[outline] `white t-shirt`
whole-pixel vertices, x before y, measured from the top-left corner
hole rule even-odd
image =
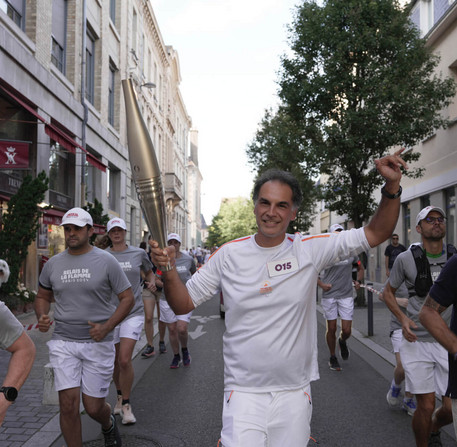
[[[309,236],[287,234],[283,242],[278,246],[271,248],[260,247],[255,241],[254,235],[232,241],[222,246],[196,274],[186,284],[195,306],[209,299],[222,289],[224,297],[226,331],[224,335],[225,389],[252,392],[267,392],[298,389],[319,378],[317,360],[316,284],[319,272],[326,267],[370,248],[363,229]]]

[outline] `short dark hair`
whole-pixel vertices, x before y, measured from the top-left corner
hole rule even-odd
[[[263,185],[269,181],[278,181],[289,186],[292,191],[292,198],[293,204],[295,208],[299,208],[302,201],[303,197],[300,186],[298,181],[290,172],[272,168],[266,171],[259,176],[256,181],[254,186],[253,195],[253,200],[254,204],[257,202],[260,190]]]
[[[391,238],[397,237],[398,238],[399,237],[398,234],[394,233],[395,234],[392,234]]]

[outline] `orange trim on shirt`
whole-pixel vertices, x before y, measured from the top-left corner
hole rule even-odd
[[[300,240],[302,241],[300,242],[304,242],[312,239],[319,238],[326,238],[330,237],[330,234],[322,234],[321,235],[311,236]]]

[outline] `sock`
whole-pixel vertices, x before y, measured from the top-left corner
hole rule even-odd
[[[183,346],[182,351],[183,354],[188,351],[187,346],[185,349]]]
[[[391,385],[396,388],[401,388],[401,385],[402,384],[398,385],[395,383],[395,379],[392,379]]]
[[[117,391],[117,395],[120,396],[122,396],[122,394],[121,390],[118,389]]]
[[[123,399],[122,401],[122,405],[129,404],[129,399]]]

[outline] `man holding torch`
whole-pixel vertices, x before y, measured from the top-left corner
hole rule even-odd
[[[407,168],[400,150],[376,161],[376,168],[386,181],[378,210],[366,227],[338,233],[305,237],[298,233],[294,235],[285,233],[289,223],[295,219],[302,197],[298,182],[290,173],[277,170],[267,171],[256,180],[253,194],[254,208],[258,229],[258,233],[227,243],[215,252],[209,261],[184,285],[175,267],[175,251],[173,247],[161,248],[157,242],[151,241],[151,257],[154,264],[161,267],[171,265],[171,270],[163,270],[165,296],[175,314],[186,314],[221,290],[224,294],[226,331],[224,337],[225,388],[221,440],[224,447],[244,445],[263,446],[266,440],[271,447],[294,446],[306,446],[309,438],[312,407],[310,382],[319,378],[317,360],[315,285],[320,271],[338,261],[378,245],[390,237],[399,216],[401,167]]]

